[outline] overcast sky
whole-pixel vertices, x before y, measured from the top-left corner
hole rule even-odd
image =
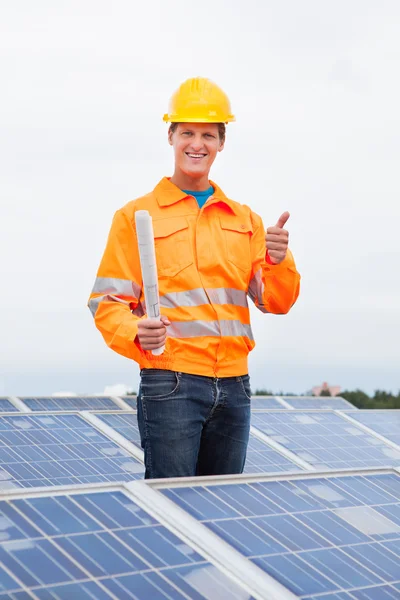
[[[0,15],[0,164],[1,342],[0,349],[0,395],[47,394],[65,389],[77,392],[101,392],[109,384],[122,383],[138,388],[138,366],[107,349],[86,306],[114,212],[128,201],[151,190],[163,175],[172,175],[173,161],[162,118],[172,92],[188,77],[200,75],[214,79],[229,95],[238,122],[229,125],[225,150],[216,159],[211,175],[231,198],[250,205],[263,218],[265,226],[273,225],[284,210],[290,210],[290,244],[303,280],[299,302],[287,316],[264,315],[252,309],[252,322],[257,344],[249,362],[253,386],[300,393],[323,381],[371,393],[375,388],[400,389],[400,243],[399,238],[400,196],[399,160],[400,156],[400,2],[380,0],[284,0],[204,0],[198,4],[180,0],[110,1],[72,0],[65,2],[18,0],[2,4]]]

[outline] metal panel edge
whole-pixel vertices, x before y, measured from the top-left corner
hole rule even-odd
[[[378,467],[352,468],[336,470],[329,470],[299,471],[279,473],[225,475],[187,477],[163,479],[149,479],[145,480],[145,484],[156,489],[179,487],[191,487],[213,485],[246,484],[259,483],[274,481],[286,481],[307,479],[317,479],[322,477],[331,478],[347,476],[367,476],[389,474],[393,474],[400,475],[400,468],[388,466],[389,467]]]
[[[381,434],[380,434],[369,427],[361,423],[354,419],[347,413],[340,411],[335,411],[338,415],[360,429],[390,446],[400,452],[400,445],[393,442]]]
[[[302,459],[297,455],[280,444],[272,439],[256,427],[251,425],[250,431],[255,437],[290,460],[297,465],[309,471],[314,471],[315,469],[311,464],[306,461]]]
[[[285,408],[289,410],[294,410],[294,407],[292,406],[285,400],[282,397],[276,396],[273,397]]]
[[[389,414],[387,413],[395,412],[400,413],[400,408],[384,409],[386,408],[370,409],[360,409],[356,408],[353,410],[344,410],[344,412],[348,413],[346,412],[354,413],[358,414],[358,412],[379,413],[384,413]]]
[[[23,499],[39,497],[50,497],[64,495],[81,494],[99,492],[124,491],[124,482],[100,482],[98,483],[65,485],[55,486],[44,486],[28,488],[16,488],[4,490],[0,490],[0,501],[10,501],[18,499]]]
[[[144,464],[144,454],[142,450],[100,419],[94,414],[88,411],[83,411],[77,414],[92,425],[102,433],[108,437],[118,445],[128,451],[131,455]],[[130,411],[131,415],[132,411]]]
[[[320,414],[341,412],[337,409],[328,408],[326,409],[316,408],[294,408],[292,407],[290,413],[301,413],[305,412],[310,413],[315,413]],[[252,410],[255,412],[262,412],[266,413],[273,412],[279,412],[286,415],[289,411],[285,409],[281,408],[267,409],[269,408],[258,408]],[[348,412],[354,412],[353,410]]]
[[[31,413],[33,412],[19,397],[13,396],[9,396],[8,399],[18,410],[19,412],[24,413]]]
[[[132,412],[134,409],[128,404],[120,397],[116,396],[110,396],[110,397],[115,403],[115,404],[123,410]]]
[[[122,410],[115,409],[111,410],[105,409],[93,409],[82,411],[80,412],[86,412],[90,414],[97,415],[104,415],[102,414],[111,415],[119,415],[117,416],[125,415],[129,414],[130,416],[138,414],[136,410],[130,408],[129,410],[121,409]]]

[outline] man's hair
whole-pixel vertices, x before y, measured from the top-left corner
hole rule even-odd
[[[225,123],[217,123],[218,127],[219,139],[220,137],[221,142],[224,142],[225,140],[226,131],[226,127]],[[174,122],[170,124],[169,129],[169,133],[172,135],[175,131],[179,123],[175,122]]]

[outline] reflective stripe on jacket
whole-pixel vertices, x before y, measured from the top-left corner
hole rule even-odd
[[[263,313],[286,314],[298,297],[300,278],[289,250],[284,261],[277,266],[266,263],[265,232],[261,218],[247,207],[227,198],[220,188],[212,182],[215,192],[200,211],[194,197],[188,196],[164,177],[151,193],[127,204],[115,214],[104,253],[89,302],[97,326],[109,347],[121,354],[138,362],[141,368],[160,368],[213,377],[239,376],[248,373],[247,356],[255,345],[250,323],[248,296]],[[148,210],[153,219],[161,310],[171,321],[164,354],[158,357],[142,349],[137,338],[138,322],[146,313],[136,235],[134,214],[136,210]]]

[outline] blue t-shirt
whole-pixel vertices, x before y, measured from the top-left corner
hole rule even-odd
[[[202,208],[208,199],[214,193],[214,189],[211,185],[207,190],[203,191],[199,191],[181,190],[184,192],[188,195],[195,197],[196,200],[200,209]]]

